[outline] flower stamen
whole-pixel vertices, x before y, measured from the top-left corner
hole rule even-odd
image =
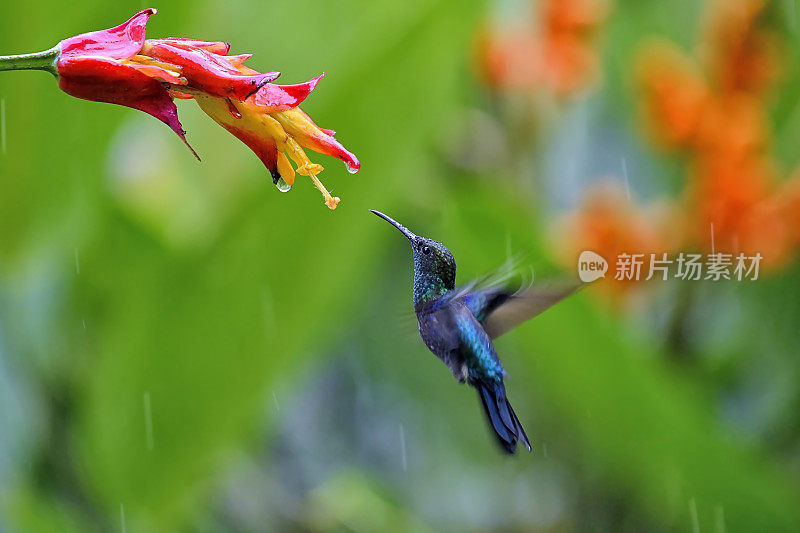
[[[308,175],[312,180],[315,186],[323,195],[327,207],[332,210],[335,210],[338,205],[340,201],[340,197],[333,197],[317,177],[313,172],[309,172]]]

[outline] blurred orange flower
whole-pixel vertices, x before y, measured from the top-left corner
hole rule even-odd
[[[677,232],[670,232],[675,228],[668,225],[667,220],[674,225],[676,216],[668,206],[655,205],[642,209],[636,206],[621,187],[612,183],[607,183],[587,190],[581,208],[563,218],[558,224],[556,249],[563,264],[571,268],[576,267],[580,253],[588,249],[608,260],[608,270],[601,285],[611,288],[614,294],[632,287],[635,281],[626,279],[614,279],[619,267],[618,259],[621,254],[642,254],[649,259],[651,254],[670,252],[675,249]],[[643,264],[641,279],[645,279],[648,274]]]
[[[800,185],[794,184],[800,177],[787,184],[788,196],[779,185],[775,166],[769,158],[770,133],[765,105],[765,93],[775,79],[778,68],[776,38],[760,21],[765,4],[764,0],[744,0],[733,2],[718,0],[712,4],[711,23],[705,36],[706,63],[704,68],[669,44],[663,43],[647,47],[642,54],[638,71],[643,94],[643,106],[656,140],[666,148],[683,150],[690,158],[686,193],[682,207],[686,214],[686,244],[703,250],[730,253],[762,253],[765,267],[781,265],[789,259],[798,242],[795,208],[800,207]]]
[[[769,156],[771,136],[764,99],[779,70],[776,39],[761,23],[764,0],[745,0],[734,2],[719,0],[712,5],[712,17],[705,36],[705,62],[687,55],[669,42],[650,43],[644,47],[636,70],[642,91],[642,106],[654,139],[662,148],[681,151],[689,156],[685,194],[666,211],[635,208],[617,188],[588,191],[583,205],[563,222],[561,240],[564,263],[573,267],[581,250],[594,250],[609,261],[609,273],[615,272],[617,265],[611,263],[621,254],[656,254],[681,250],[753,255],[760,253],[765,268],[778,268],[790,259],[800,243],[800,170],[789,180],[781,185],[776,167]],[[621,294],[633,284],[627,280],[616,280],[607,274],[604,285]]]
[[[530,20],[524,29],[509,33],[506,27],[500,32],[486,32],[479,44],[479,66],[485,82],[494,89],[509,90],[527,90],[539,87],[544,87],[563,97],[586,87],[596,76],[598,58],[592,46],[593,34],[605,18],[606,4],[599,0],[545,0],[540,3],[538,32]]]
[[[670,43],[658,43],[649,46],[638,66],[639,80],[644,89],[643,110],[652,126],[652,135],[667,148],[685,147],[694,142],[697,137],[703,111],[709,99],[709,90],[696,66]]]
[[[751,157],[740,161],[724,159],[720,157],[706,157],[696,162],[689,185],[686,207],[690,218],[687,235],[688,243],[708,251],[714,250],[729,253],[744,252],[750,254],[760,252],[764,257],[765,266],[783,259],[785,255],[788,235],[785,226],[778,217],[779,212],[772,207],[771,191],[774,187],[774,175],[768,160]]]
[[[703,109],[693,148],[693,155],[707,158],[712,157],[736,161],[743,163],[745,159],[763,157],[769,142],[770,132],[766,119],[762,100],[747,93],[736,92],[719,94],[708,100]]]
[[[767,89],[775,79],[779,69],[779,63],[777,55],[777,37],[762,24],[761,18],[767,3],[763,0],[716,0],[712,7],[713,16],[709,18],[710,24],[708,29],[709,71],[711,77],[720,92],[743,91],[753,93],[759,93]]]

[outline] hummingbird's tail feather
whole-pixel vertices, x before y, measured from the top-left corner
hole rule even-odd
[[[489,381],[481,379],[471,378],[468,382],[477,390],[488,419],[501,446],[506,452],[512,454],[516,452],[518,440],[522,442],[529,451],[531,451],[531,444],[519,420],[506,396],[505,388],[502,382]]]

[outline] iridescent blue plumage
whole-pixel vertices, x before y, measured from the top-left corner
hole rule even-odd
[[[444,362],[459,381],[468,383],[477,390],[488,419],[501,446],[509,453],[515,453],[519,440],[530,450],[531,446],[523,428],[507,399],[504,383],[505,372],[493,344],[493,339],[546,309],[575,290],[579,284],[571,283],[539,290],[512,291],[498,287],[478,287],[474,284],[459,289],[455,288],[456,263],[450,251],[441,243],[416,235],[386,215],[373,210],[372,212],[392,224],[407,237],[412,246],[414,261],[413,301],[421,336],[427,347]]]
[[[464,351],[468,356],[466,360],[470,378],[475,379],[486,379],[501,383],[504,376],[504,370],[500,362],[492,342],[488,335],[472,313],[459,313],[456,325]]]

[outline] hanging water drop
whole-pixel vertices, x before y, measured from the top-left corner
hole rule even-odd
[[[277,189],[282,192],[287,192],[291,190],[291,185],[290,185],[282,178],[278,178],[278,179],[275,183]]]
[[[347,163],[345,163],[345,166],[347,170],[350,174],[356,174],[358,171],[358,169],[351,166]]]

